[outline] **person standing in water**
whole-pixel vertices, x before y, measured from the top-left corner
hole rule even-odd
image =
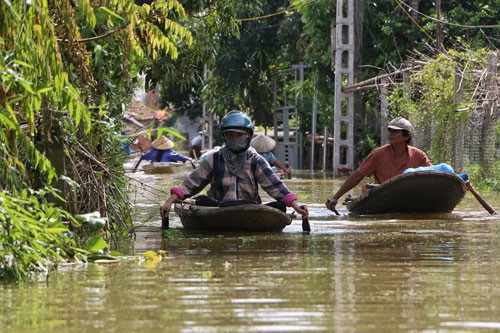
[[[271,166],[274,166],[280,170],[282,174],[287,174],[289,180],[292,178],[292,169],[287,167],[280,161],[276,157],[273,152],[276,145],[276,141],[270,137],[262,134],[258,134],[251,140],[250,144],[258,153],[262,155]]]

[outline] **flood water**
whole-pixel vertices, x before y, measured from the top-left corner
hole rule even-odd
[[[135,192],[131,198],[135,205],[136,240],[119,244],[118,250],[125,255],[119,264],[65,267],[42,281],[0,284],[0,332],[491,332],[500,330],[500,219],[490,216],[472,195],[468,194],[453,213],[443,216],[424,216],[412,219],[403,216],[351,217],[339,205],[340,217],[326,210],[323,203],[333,189],[339,187],[343,180],[335,180],[327,173],[296,172],[294,179],[285,181],[292,191],[300,194],[300,202],[309,205],[311,230],[309,235],[302,234],[301,219],[295,220],[280,233],[243,234],[189,233],[184,231],[178,217],[171,213],[170,222],[171,230],[163,236],[160,230],[159,206],[164,202],[171,186],[178,185],[187,174],[188,169],[172,175],[146,175],[141,172],[130,174]],[[496,194],[482,195],[495,209],[500,210],[500,196]],[[146,250],[162,254],[161,262],[144,261]]]

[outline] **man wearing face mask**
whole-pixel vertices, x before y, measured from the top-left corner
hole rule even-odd
[[[291,207],[304,218],[308,217],[307,207],[299,204],[297,200],[298,196],[290,191],[287,187],[275,174],[265,159],[249,145],[253,134],[254,126],[253,122],[248,115],[240,111],[233,110],[223,117],[220,128],[223,134],[225,145],[218,151],[210,153],[188,177],[179,186],[171,189],[170,196],[160,208],[162,219],[169,214],[172,204],[179,200],[194,196],[210,184],[209,189],[206,196],[201,196],[196,200],[197,205],[212,206],[221,206],[244,202],[260,204],[262,202],[258,192],[259,186],[278,202],[268,204],[274,207],[286,211],[286,206]]]

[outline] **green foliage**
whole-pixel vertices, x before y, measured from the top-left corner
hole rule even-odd
[[[178,46],[192,44],[192,34],[180,21],[187,15],[178,0],[159,0],[138,4],[131,0],[79,1],[34,0],[30,1],[0,1],[0,140],[0,188],[8,199],[27,192],[35,192],[41,205],[50,201],[58,204],[51,207],[51,214],[62,216],[97,210],[110,221],[100,240],[88,234],[85,228],[74,230],[78,247],[84,247],[83,239],[89,239],[87,248],[92,251],[108,247],[105,241],[125,230],[131,230],[130,213],[126,198],[126,180],[123,174],[119,137],[122,126],[122,114],[134,91],[137,74],[161,54],[173,59],[178,58]],[[27,227],[11,229],[0,235],[1,251],[8,253],[16,243],[11,241],[20,232],[19,237],[33,236],[35,241],[41,238],[33,232],[39,227],[25,214],[10,214],[9,223]],[[50,252],[45,257],[35,256],[28,247],[21,247],[15,259],[25,250],[32,258],[14,266],[14,277],[26,276],[39,265],[49,270],[52,266],[46,260],[59,259]],[[67,237],[60,232],[53,236],[63,242]],[[24,202],[14,202],[13,205],[22,210]],[[31,260],[40,260],[40,264],[33,264]]]
[[[445,47],[449,49],[465,42],[468,44],[468,48],[475,50],[487,47],[491,47],[498,50],[498,42],[500,39],[500,29],[498,29],[498,14],[500,11],[500,0],[479,0],[477,1],[448,1],[442,2],[442,20],[447,23],[442,25],[443,29]],[[434,30],[435,22],[428,21],[429,27]],[[434,15],[435,8],[431,8],[430,14]]]
[[[177,59],[175,63],[160,60],[155,62],[149,75],[154,83],[161,83],[163,105],[174,104],[176,109],[192,116],[201,116],[201,104],[218,114],[233,108],[251,112],[257,123],[269,125],[272,119],[272,97],[274,71],[288,68],[293,64],[303,63],[312,66],[307,72],[303,87],[286,86],[286,90],[305,92],[305,107],[299,110],[304,132],[310,129],[310,111],[312,78],[317,77],[319,128],[333,125],[333,84],[334,78],[330,40],[331,26],[335,24],[336,3],[328,0],[314,0],[238,2],[220,0],[211,2],[199,1],[184,3],[191,15],[185,22],[195,30],[192,48],[182,50],[185,56]],[[364,2],[363,6],[364,20],[361,42],[360,80],[376,76],[383,70],[391,71],[405,61],[411,49],[429,54],[429,45],[435,45],[435,4],[431,2],[419,2],[419,12],[430,15],[417,15],[418,26],[412,21],[407,2],[380,1]],[[442,25],[445,49],[466,45],[474,49],[497,43],[500,29],[494,29],[497,19],[494,13],[498,12],[500,0],[488,1],[460,2],[454,1],[442,3]],[[379,94],[374,90],[363,92],[361,105],[379,104]],[[216,24],[214,12],[225,14],[220,29]],[[210,79],[204,80],[203,73],[205,63],[210,71]],[[371,115],[365,119],[377,119],[376,109],[365,111]],[[374,139],[378,133],[366,133]],[[200,13],[204,13],[204,20],[199,20]],[[480,24],[482,29],[471,27]],[[364,140],[363,134],[355,136]]]
[[[500,160],[498,159],[493,162],[492,176],[487,175],[485,174],[483,166],[478,164],[474,164],[467,167],[467,173],[471,182],[478,191],[483,192],[491,191],[500,192]]]
[[[182,23],[191,31],[194,37],[192,44],[178,43],[178,47],[182,55],[171,62],[167,54],[159,54],[158,58],[146,70],[146,87],[155,87],[159,85],[162,93],[161,98],[161,106],[173,106],[177,114],[187,114],[193,119],[197,116],[201,116],[201,109],[200,98],[202,89],[204,85],[204,67],[210,68],[216,59],[218,41],[231,35],[238,35],[239,27],[235,20],[235,0],[218,0],[216,1],[184,1],[185,9],[190,15],[182,19]]]
[[[327,0],[305,2],[303,1],[293,1],[298,7],[297,12],[301,15],[290,15],[286,17],[280,37],[287,38],[283,35],[287,33],[286,28],[299,29],[299,39],[294,41],[299,48],[293,53],[289,53],[288,56],[299,55],[303,55],[303,59],[289,59],[296,62],[301,61],[308,64],[313,64],[319,67],[323,70],[329,70],[331,67],[331,50],[332,52],[330,33],[331,35],[331,25],[335,23],[336,10],[334,2]],[[285,24],[287,19],[296,22],[297,20],[302,21],[301,24],[295,24],[296,28]]]
[[[488,54],[487,50],[481,49],[476,51],[460,52],[452,50],[445,54],[441,54],[427,63],[422,69],[411,76],[409,89],[403,85],[398,86],[391,94],[389,100],[389,117],[403,116],[411,119],[417,130],[419,145],[428,151],[429,156],[434,163],[446,163],[453,164],[457,136],[462,135],[475,111],[475,94],[478,88],[478,82],[476,76],[463,73],[484,73]],[[469,172],[481,179],[481,183],[494,188],[498,186],[497,177],[499,162],[495,159],[493,169],[486,174],[484,169],[477,166],[470,166],[471,170]],[[456,91],[459,84],[462,98],[456,100]]]
[[[410,95],[406,92],[407,87],[400,85],[390,96],[390,105],[389,117],[403,116],[411,119],[419,130],[423,148],[428,149],[430,157],[435,163],[452,163],[454,142],[460,130],[465,127],[470,116],[469,112],[460,110],[470,110],[472,97],[470,88],[474,85],[474,76],[460,76],[459,73],[467,72],[472,61],[473,55],[463,58],[464,54],[451,52],[447,54],[440,54],[437,58],[432,60],[419,71],[411,77],[411,81],[409,89]],[[455,103],[455,86],[456,80],[460,80],[464,94],[462,103]]]
[[[80,240],[86,239],[84,248],[91,253],[98,253],[110,247],[108,245],[102,237],[103,233],[103,229],[105,229],[107,224],[107,220],[101,217],[99,212],[96,211],[91,213],[77,215],[75,216],[76,220],[80,222],[81,230],[80,235]]]
[[[359,165],[362,161],[371,151],[379,146],[378,142],[380,142],[379,133],[380,131],[370,126],[357,130],[357,133],[361,133],[359,135],[360,139],[358,140],[355,148],[356,156],[363,157],[354,162]]]
[[[34,185],[34,180],[30,177],[35,170],[39,176],[43,174],[49,184],[57,177],[50,161],[36,146],[40,119],[51,121],[50,112],[64,109],[75,121],[77,127],[83,119],[87,130],[90,114],[79,98],[77,89],[69,82],[68,74],[64,72],[60,57],[57,56],[57,37],[51,29],[52,24],[48,8],[43,6],[36,12],[29,6],[24,13],[13,4],[7,11],[3,1],[0,6],[3,13],[1,31],[9,31],[2,40],[0,52],[0,79],[2,83],[0,90],[0,112],[1,118],[0,135],[4,144],[0,148],[0,156],[3,162],[0,167],[0,186],[15,192],[23,190],[25,184]],[[18,20],[22,13],[27,22],[34,22],[28,27]]]
[[[163,105],[173,104],[179,112],[186,112],[192,117],[201,115],[201,100],[214,113],[223,114],[229,110],[236,109],[252,113],[257,123],[270,123],[272,118],[272,81],[273,69],[280,54],[280,41],[277,37],[280,22],[287,14],[267,17],[261,20],[251,18],[270,13],[276,13],[288,7],[288,1],[237,2],[220,0],[209,3],[197,2],[185,5],[192,8],[192,15],[185,21],[196,31],[193,46],[174,64],[158,60],[148,75],[152,82],[161,82]],[[220,14],[219,20],[215,20],[215,15],[206,15],[202,21],[198,17],[207,12]],[[210,72],[209,77],[205,79],[203,71],[206,67]]]
[[[68,223],[71,219],[70,215],[44,200],[46,193],[29,191],[25,190],[14,197],[4,191],[0,192],[0,279],[28,279],[32,273],[46,273],[55,268],[61,263],[80,258],[82,253],[75,246],[68,227]]]

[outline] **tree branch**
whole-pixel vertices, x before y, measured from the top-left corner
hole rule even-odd
[[[93,37],[80,39],[76,40],[76,42],[83,43],[91,41],[93,41],[105,38],[124,29],[125,28],[131,23],[129,22],[127,22],[127,23],[123,25],[109,31],[102,35]],[[58,41],[64,41],[59,39]]]

